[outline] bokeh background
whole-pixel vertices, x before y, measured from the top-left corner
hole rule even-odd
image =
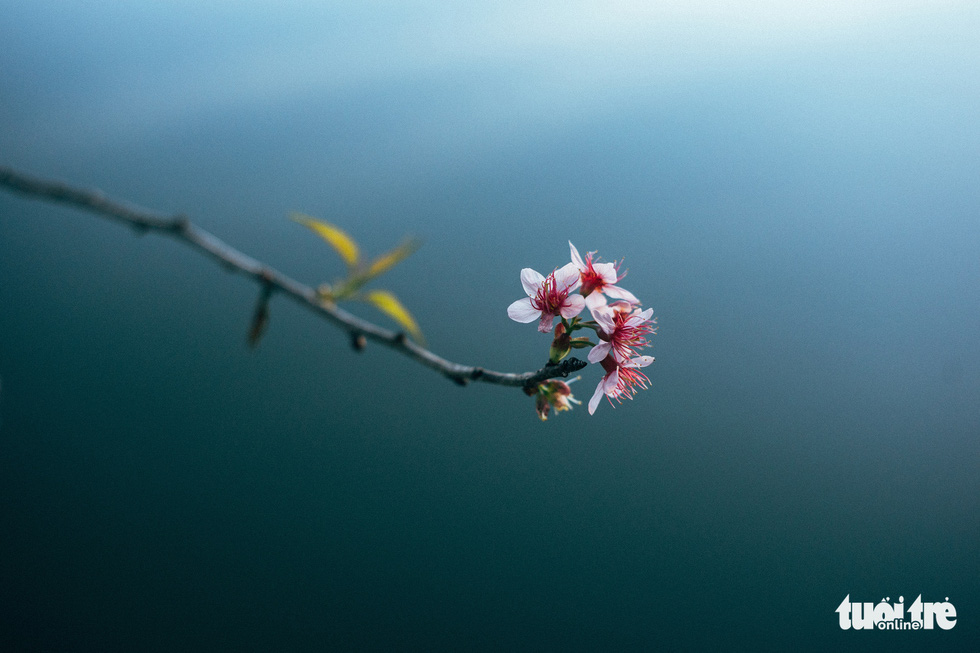
[[[257,288],[168,239],[146,236],[78,211],[0,193],[0,641],[4,650],[647,650],[966,649],[980,637],[980,12],[974,2],[501,2],[480,4],[352,2],[0,2],[0,164],[90,187],[165,213],[182,212],[229,243],[311,285],[343,273],[334,252],[286,216],[296,209],[344,226],[368,252],[380,253],[409,233],[424,240],[422,249],[383,280],[416,314],[433,350],[452,360],[507,371],[535,370],[545,360],[548,338],[505,317],[524,266],[547,271],[568,261],[567,240],[629,268],[625,282],[659,317],[651,389],[615,409],[604,403],[592,418],[582,407],[541,423],[520,391],[478,384],[463,388],[378,346],[356,354],[340,332],[281,298],[273,300],[270,329],[256,352],[244,345]],[[925,601],[949,598],[960,616],[954,630],[910,633],[841,631],[834,611],[845,596],[868,602],[921,595]],[[601,374],[588,368],[574,389],[587,402]]]

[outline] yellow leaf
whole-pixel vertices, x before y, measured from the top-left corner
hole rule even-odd
[[[408,331],[417,342],[424,343],[420,329],[412,316],[392,293],[378,290],[369,292],[364,295],[364,299],[372,304],[397,322]]]
[[[349,267],[353,268],[357,266],[359,258],[359,250],[355,241],[339,228],[326,222],[299,213],[295,213],[290,217],[295,221],[307,227],[322,238],[335,249]]]
[[[399,262],[403,260],[416,251],[420,247],[420,242],[416,239],[407,239],[394,249],[380,256],[372,262],[365,274],[367,280],[375,277],[390,269]]]

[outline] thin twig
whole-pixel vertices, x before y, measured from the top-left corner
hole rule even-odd
[[[109,198],[100,191],[84,190],[58,182],[32,177],[0,165],[0,185],[10,190],[39,199],[62,203],[87,210],[144,231],[152,231],[170,236],[215,260],[226,268],[245,274],[272,292],[282,293],[345,331],[356,341],[371,340],[391,348],[463,385],[473,381],[509,386],[530,387],[550,378],[565,377],[585,367],[587,363],[577,358],[568,358],[557,364],[548,363],[540,370],[522,373],[504,373],[451,362],[437,355],[406,337],[404,333],[390,331],[351,314],[333,304],[322,302],[315,290],[238,251],[210,233],[193,224],[185,215],[166,216]]]

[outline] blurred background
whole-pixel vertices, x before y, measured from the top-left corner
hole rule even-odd
[[[433,351],[454,361],[517,373],[542,366],[550,339],[506,317],[506,305],[521,297],[520,268],[549,271],[568,262],[568,241],[625,265],[627,286],[658,316],[650,389],[615,409],[604,403],[591,418],[583,406],[540,423],[529,398],[514,389],[478,384],[463,388],[381,347],[353,353],[344,334],[280,297],[273,300],[269,331],[255,352],[244,343],[258,287],[165,238],[145,236],[76,210],[0,193],[0,638],[4,650],[341,650],[966,649],[980,638],[980,47],[980,10],[973,2],[502,2],[461,6],[436,2],[0,2],[0,164],[92,188],[164,213],[182,212],[229,243],[312,286],[344,273],[334,252],[286,216],[298,210],[340,225],[375,255],[412,233],[424,246],[382,280],[415,313]],[[953,631],[843,632],[834,611],[842,601],[915,600],[952,602],[960,618]],[[573,390],[587,402],[602,373],[588,367]],[[352,308],[364,317],[391,325],[368,307]]]

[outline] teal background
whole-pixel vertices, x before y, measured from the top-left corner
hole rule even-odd
[[[183,213],[230,244],[311,285],[343,273],[335,254],[286,216],[296,209],[340,224],[373,254],[411,233],[425,245],[383,280],[416,314],[434,352],[453,360],[511,372],[538,368],[549,338],[506,318],[523,266],[545,271],[568,262],[567,240],[630,269],[624,282],[659,318],[649,390],[614,410],[604,403],[592,418],[582,407],[540,423],[522,392],[478,383],[464,389],[380,346],[355,354],[339,331],[280,297],[274,298],[268,334],[254,352],[244,342],[258,288],[165,238],[143,236],[79,211],[0,193],[0,643],[5,650],[722,650],[969,649],[980,637],[980,301],[980,14],[972,3],[691,4],[510,4],[463,10],[440,4],[304,3],[25,3],[0,1],[0,163],[104,192],[162,212]],[[960,616],[954,630],[911,633],[841,631],[834,610],[844,597],[870,602],[921,595],[925,601],[949,598]],[[590,367],[573,389],[587,402],[601,374]]]

